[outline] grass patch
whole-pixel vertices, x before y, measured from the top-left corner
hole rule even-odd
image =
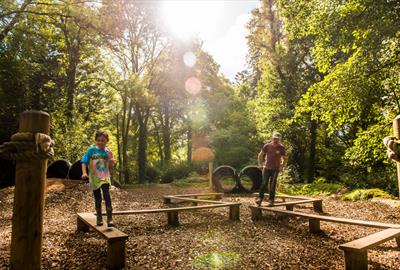
[[[393,198],[391,195],[380,189],[374,188],[376,189],[356,189],[346,194],[341,197],[341,200],[346,201],[352,201],[367,200],[375,198],[382,198],[389,199]]]
[[[320,195],[325,195],[323,196],[334,194],[338,192],[340,190],[344,188],[345,187],[339,184],[330,183],[326,183],[326,180],[323,178],[318,178],[317,180],[310,184],[294,184],[280,183],[279,186],[279,191],[287,194],[298,195],[311,195],[315,196]]]
[[[211,253],[210,253],[192,260],[192,265],[200,268],[201,269],[231,269],[235,268],[240,257],[240,255],[234,252],[213,252]]]
[[[189,177],[182,179],[173,181],[172,183],[174,186],[181,187],[207,187],[209,186],[209,182],[208,178],[199,176],[191,176],[193,177]]]

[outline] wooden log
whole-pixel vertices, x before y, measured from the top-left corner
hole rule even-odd
[[[344,251],[345,263],[345,270],[368,270],[368,259],[367,250],[363,250],[365,251],[358,252],[348,251]]]
[[[233,221],[241,220],[240,219],[240,206],[238,205],[230,205],[229,208],[229,219]]]
[[[198,204],[198,202],[197,201],[193,201],[192,204],[193,206],[197,206]],[[197,196],[193,196],[194,200],[195,199],[199,198]]]
[[[323,209],[322,200],[317,200],[319,201],[314,201],[313,203],[313,207],[314,211],[322,213],[323,211]]]
[[[125,259],[126,255],[125,246],[125,240],[127,239],[111,239],[107,241],[107,264],[109,265],[110,269],[121,269],[125,267]]]
[[[167,212],[168,224],[168,225],[173,226],[179,226],[178,211],[169,211],[171,212]]]
[[[286,205],[286,210],[291,211],[293,211],[294,206],[292,205]]]
[[[39,270],[41,267],[41,258],[43,225],[44,197],[45,189],[45,180],[47,164],[47,159],[33,159],[25,161],[17,161],[16,166],[16,179],[14,195],[12,226],[11,253],[10,260],[10,269],[28,269]],[[19,132],[25,132],[49,134],[50,120],[49,114],[39,111],[27,111],[21,114],[19,126]]]
[[[251,217],[253,221],[256,221],[261,219],[262,215],[261,209],[257,207],[250,207],[251,211]]]
[[[321,231],[320,226],[320,221],[319,219],[311,218],[309,220],[309,231],[312,233],[317,233]]]
[[[393,127],[394,137],[397,137],[395,138],[400,139],[400,115],[397,115],[393,121]],[[396,162],[397,171],[398,187],[399,193],[398,195],[400,199],[400,162]]]

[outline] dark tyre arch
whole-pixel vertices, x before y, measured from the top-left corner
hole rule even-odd
[[[244,167],[240,172],[239,175],[239,188],[244,191],[248,193],[252,193],[258,191],[259,191],[261,185],[262,179],[262,172],[260,168],[257,166],[252,165]],[[250,189],[243,186],[241,182],[241,180],[242,176],[246,176],[252,181],[252,185]]]
[[[72,180],[82,180],[82,168],[81,161],[79,160],[75,162],[74,162],[70,168],[68,174],[68,178]]]
[[[218,192],[228,193],[232,193],[237,189],[238,183],[238,179],[236,171],[233,167],[227,165],[223,165],[218,167],[213,171],[212,180],[213,186],[215,187]],[[231,188],[224,188],[221,182],[225,177],[229,177],[234,179],[235,183],[235,185]]]
[[[71,166],[71,164],[69,161],[65,160],[57,160],[53,162],[47,167],[46,177],[49,178],[60,178],[64,179],[67,178],[68,172]]]

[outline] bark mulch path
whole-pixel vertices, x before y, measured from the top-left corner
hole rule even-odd
[[[338,249],[338,245],[373,233],[378,229],[322,222],[321,227],[325,233],[311,235],[308,231],[308,223],[306,219],[280,217],[263,212],[263,219],[255,223],[251,221],[248,205],[254,204],[254,198],[246,197],[227,197],[223,199],[229,201],[233,200],[242,202],[239,222],[228,221],[228,209],[221,208],[179,213],[181,226],[173,228],[167,226],[165,213],[114,217],[116,227],[129,235],[126,245],[127,252],[126,269],[344,269],[343,253]],[[85,183],[59,190],[52,188],[47,191],[45,204],[42,264],[42,269],[106,269],[106,242],[100,236],[93,232],[86,233],[76,232],[76,212],[94,211],[94,200]],[[400,224],[400,207],[397,201],[377,201],[343,202],[331,197],[324,197],[323,204],[325,212],[333,216]],[[162,195],[206,192],[210,189],[200,187],[194,188],[167,184],[146,186],[129,190],[111,189],[114,210],[144,209],[165,207],[162,202]],[[7,269],[9,265],[13,194],[14,188],[0,189],[0,269]],[[400,269],[400,251],[393,240],[369,251],[369,264],[371,269]],[[311,206],[295,207],[295,211],[312,212]]]

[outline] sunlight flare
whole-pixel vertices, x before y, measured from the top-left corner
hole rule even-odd
[[[195,77],[190,77],[190,78],[186,80],[185,85],[185,89],[188,93],[192,95],[196,95],[201,91],[202,85],[200,81],[200,80]]]

